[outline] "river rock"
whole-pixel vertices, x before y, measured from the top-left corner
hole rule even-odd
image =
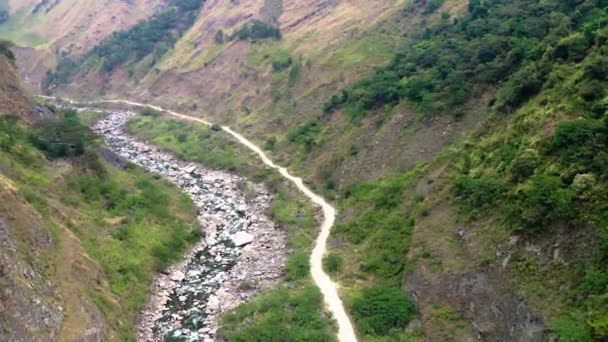
[[[249,244],[254,240],[254,236],[246,232],[238,231],[233,238],[233,241],[236,247],[240,247]]]
[[[176,282],[180,282],[184,280],[185,276],[185,274],[184,273],[180,271],[176,271],[175,273],[171,275],[171,280],[175,281]]]

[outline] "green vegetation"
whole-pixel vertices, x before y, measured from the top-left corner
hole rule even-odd
[[[605,91],[608,81],[606,64],[608,51],[602,42],[607,38],[605,26],[595,26],[591,31],[584,22],[583,31],[590,43],[581,56],[579,38],[558,39],[559,45],[567,44],[569,53],[555,52],[560,56],[546,71],[546,81],[541,95],[533,98],[496,127],[492,126],[468,143],[460,154],[461,160],[453,175],[453,190],[462,211],[469,217],[499,217],[506,228],[536,239],[548,239],[557,235],[561,226],[567,227],[568,231],[592,236],[585,244],[585,252],[572,257],[577,267],[569,270],[574,289],[561,300],[568,305],[553,313],[556,319],[552,326],[561,339],[571,341],[601,340],[608,337],[607,311],[608,257],[608,206],[608,175],[606,171],[608,156],[605,152],[608,142],[608,116]],[[541,281],[552,269],[534,264],[533,268]],[[554,125],[550,130],[542,132],[550,121]],[[608,22],[608,18],[604,13],[604,21],[597,18],[592,21]],[[517,270],[526,273],[526,268]]]
[[[247,40],[254,41],[268,39],[272,39],[279,40],[282,36],[279,28],[273,26],[265,23],[258,20],[254,20],[253,22],[245,24],[242,27],[232,34],[231,38],[239,40]]]
[[[363,270],[384,280],[397,284],[401,281],[405,266],[405,256],[408,250],[414,221],[412,217],[403,210],[405,205],[405,191],[410,185],[416,174],[415,171],[401,176],[370,182],[366,182],[356,185],[348,190],[339,207],[354,213],[347,221],[336,226],[334,235],[345,237],[352,244],[356,246],[359,252],[357,257]]]
[[[107,279],[112,295],[111,299],[99,288],[103,282],[84,290],[91,300],[108,304],[100,306],[109,327],[123,340],[134,340],[133,323],[140,308],[145,302],[152,277],[154,273],[180,258],[188,247],[199,238],[194,207],[189,198],[169,183],[160,180],[131,165],[122,170],[105,163],[97,154],[97,147],[92,135],[80,122],[74,111],[67,110],[58,113],[58,118],[37,123],[33,128],[23,125],[14,117],[0,117],[0,172],[17,184],[24,199],[42,214],[46,221],[66,227],[76,235],[85,251],[103,269],[103,279]],[[91,277],[101,277],[96,273]]]
[[[318,143],[322,133],[322,128],[320,123],[316,120],[312,120],[307,122],[300,126],[296,127],[292,129],[287,133],[287,137],[288,141],[292,143],[296,143],[304,147],[307,152],[310,152],[314,146]]]
[[[120,66],[134,65],[146,60],[148,69],[158,62],[162,57],[192,25],[197,17],[204,0],[173,0],[168,8],[153,16],[149,19],[141,22],[128,30],[116,32],[96,46],[93,50],[78,60],[73,60],[68,57],[62,58],[54,72],[49,71],[43,85],[44,89],[48,90],[59,84],[65,84],[72,76],[88,67],[98,67],[105,72],[110,72]]]
[[[331,274],[333,274],[337,273],[342,270],[343,266],[343,261],[342,257],[336,254],[332,253],[331,253],[325,257],[323,261],[323,266],[325,271]]]
[[[382,335],[386,335],[390,333],[392,329],[399,330],[403,330],[415,312],[415,306],[401,288],[395,287],[391,287],[378,285],[363,290],[361,296],[355,299],[353,303],[353,313],[360,331],[366,334]]]
[[[59,113],[59,118],[47,119],[36,123],[35,128],[35,133],[32,137],[33,144],[46,154],[49,159],[53,159],[70,156],[78,156],[84,154],[86,145],[90,144],[92,140],[92,136],[87,127],[81,124],[76,111],[72,110],[67,110]]]
[[[402,330],[415,312],[414,306],[400,286],[408,267],[406,256],[409,249],[414,222],[416,202],[409,193],[414,180],[422,170],[415,170],[406,174],[386,178],[382,180],[360,183],[348,189],[340,203],[341,211],[347,213],[346,218],[334,228],[333,234],[336,238],[345,239],[349,246],[341,248],[345,253],[343,266],[342,258],[329,254],[324,263],[327,271],[334,273],[336,269],[344,269],[339,275],[347,277],[341,280],[343,284],[352,281],[349,277],[361,277],[372,281],[372,286],[359,293],[353,288],[347,292],[354,298],[349,306],[359,332],[371,339],[381,336],[391,336],[391,340],[401,340],[407,338]]]
[[[332,328],[327,319],[321,318],[318,313],[319,309],[323,306],[323,300],[320,291],[314,286],[307,286],[298,290],[294,290],[284,287],[263,294],[249,303],[240,306],[232,312],[225,315],[222,322],[222,334],[228,341],[243,342],[306,341],[334,341]]]
[[[325,106],[325,111],[329,112],[344,105],[350,115],[356,117],[365,115],[369,111],[406,100],[423,112],[440,112],[452,107],[464,104],[471,96],[480,94],[488,86],[503,84],[492,104],[497,111],[511,112],[541,90],[553,63],[580,60],[594,44],[605,40],[605,3],[599,0],[582,3],[578,1],[562,2],[553,1],[540,3],[529,0],[516,1],[474,1],[469,4],[470,14],[451,22],[445,18],[438,24],[425,30],[424,34],[412,38],[388,65],[377,69],[369,76],[357,82],[342,95],[332,97]],[[440,0],[427,3],[429,11],[440,4]]]
[[[221,127],[217,126],[216,128],[170,120],[159,120],[156,116],[142,115],[128,122],[127,129],[136,134],[140,134],[147,138],[156,145],[172,151],[180,158],[199,162],[210,167],[233,171],[248,172],[253,170],[250,160],[244,152],[237,147],[237,143],[227,138],[221,131]]]

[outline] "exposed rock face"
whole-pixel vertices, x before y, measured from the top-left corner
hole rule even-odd
[[[138,323],[138,339],[142,341],[160,341],[167,337],[180,337],[192,341],[215,339],[220,314],[251,298],[257,293],[275,285],[282,274],[286,256],[285,233],[265,215],[272,199],[262,186],[253,183],[256,195],[250,200],[246,201],[241,185],[245,183],[244,179],[224,172],[209,170],[201,166],[181,161],[171,155],[143,142],[138,141],[123,132],[122,127],[135,113],[117,110],[94,126],[94,130],[104,136],[109,149],[126,159],[150,171],[161,175],[181,188],[191,197],[199,211],[199,220],[204,238],[189,254],[185,260],[157,276],[152,286],[149,302],[142,311]]]

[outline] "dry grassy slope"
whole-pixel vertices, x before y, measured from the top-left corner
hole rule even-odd
[[[16,71],[12,62],[3,57],[0,57],[0,115],[11,114],[17,115],[28,120],[31,119],[31,116],[34,111],[34,104],[30,98],[25,93],[20,84]]]
[[[227,119],[225,112],[239,110],[244,101],[250,108],[258,108],[269,103],[271,74],[268,64],[253,66],[248,62],[252,47],[248,42],[232,42],[217,46],[213,41],[214,34],[220,29],[229,34],[253,19],[260,19],[269,22],[277,22],[285,37],[272,48],[288,50],[291,54],[311,59],[312,64],[321,62],[319,54],[322,50],[326,57],[353,40],[353,32],[364,31],[400,6],[402,1],[395,0],[367,1],[327,1],[311,0],[301,1],[259,0],[225,1],[209,0],[205,5],[198,20],[162,62],[140,82],[129,83],[125,70],[116,70],[113,75],[80,75],[63,93],[83,95],[94,93],[102,86],[108,96],[131,90],[132,96],[143,100],[152,100],[177,106],[195,115]],[[205,108],[203,113],[192,108]]]
[[[19,57],[22,76],[33,89],[38,89],[39,84],[46,71],[54,66],[56,55],[68,55],[77,56],[86,52],[114,31],[125,29],[148,17],[164,6],[166,0],[135,0],[131,1],[115,0],[98,1],[92,0],[83,1],[75,0],[10,0],[8,4],[11,15],[10,19],[0,26],[0,36],[13,40],[23,49],[16,49]]]

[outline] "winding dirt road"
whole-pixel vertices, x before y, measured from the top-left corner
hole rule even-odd
[[[335,223],[336,210],[320,196],[311,191],[303,182],[301,178],[291,175],[286,168],[278,166],[266,155],[262,149],[241,135],[226,126],[222,126],[223,130],[232,136],[240,143],[256,153],[267,166],[278,170],[282,176],[290,181],[306,196],[313,202],[322,207],[324,214],[324,218],[316,244],[310,257],[311,273],[313,279],[323,294],[325,302],[338,324],[338,339],[342,342],[356,342],[357,340],[352,324],[344,308],[342,301],[338,295],[337,286],[323,270],[322,261],[331,229]],[[210,121],[185,115],[153,105],[139,103],[126,100],[109,100],[81,102],[56,97],[38,96],[38,97],[51,100],[61,100],[76,105],[124,104],[142,108],[148,108],[171,115],[178,118],[211,126]]]

